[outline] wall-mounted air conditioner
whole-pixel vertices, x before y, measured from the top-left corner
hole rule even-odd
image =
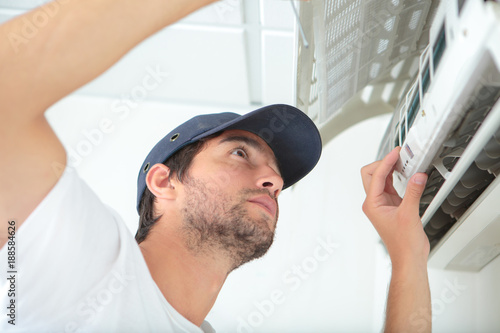
[[[500,254],[500,149],[500,4],[493,1],[474,0],[460,1],[453,0],[429,3],[422,1],[375,1],[349,3],[341,9],[338,1],[322,0],[301,7],[301,20],[316,46],[306,50],[299,40],[297,104],[316,121],[326,141],[351,124],[390,109],[393,115],[382,141],[378,157],[382,157],[396,146],[402,147],[398,164],[394,174],[394,185],[401,197],[409,179],[415,172],[427,172],[429,179],[419,207],[425,229],[431,243],[430,265],[435,267],[473,271],[478,271]],[[355,43],[358,47],[348,47],[348,43]],[[306,65],[313,59],[311,70]]]

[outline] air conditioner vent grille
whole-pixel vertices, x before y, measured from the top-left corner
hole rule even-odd
[[[482,150],[441,205],[440,209],[434,214],[427,224],[424,229],[429,239],[432,249],[453,225],[467,210],[488,186],[500,174],[500,127]],[[500,88],[492,86],[481,86],[473,100],[468,103],[469,106],[462,121],[452,133],[443,145],[437,159],[433,164],[442,163],[447,170],[451,171],[493,106],[500,97]],[[420,203],[420,213],[423,214],[443,184],[445,180],[436,167],[432,166],[428,172],[429,178]]]

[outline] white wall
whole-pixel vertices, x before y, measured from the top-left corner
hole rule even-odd
[[[296,186],[284,192],[281,198],[280,218],[275,244],[264,258],[246,265],[231,274],[208,318],[218,332],[379,332],[383,324],[386,291],[390,275],[388,259],[375,231],[360,209],[364,198],[359,171],[362,166],[373,161],[382,134],[388,121],[388,115],[363,122],[344,132],[326,146],[317,168]],[[199,113],[230,111],[242,113],[250,110],[224,110],[191,106],[142,102],[135,107],[117,109],[116,100],[76,96],[72,96],[60,102],[47,113],[49,119],[72,156],[72,162],[83,177],[105,202],[120,212],[131,231],[135,232],[137,221],[135,205],[137,171],[150,148],[174,126]],[[500,263],[499,258],[478,274],[430,270],[433,306],[435,311],[434,332],[484,332],[499,330],[499,290]],[[457,290],[449,285],[459,285]]]

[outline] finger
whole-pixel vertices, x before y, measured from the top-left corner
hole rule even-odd
[[[372,176],[374,172],[378,167],[381,162],[382,161],[377,161],[365,166],[361,169],[361,173],[362,181],[365,192],[366,194],[368,191],[369,185],[371,181]]]
[[[395,164],[394,166],[389,173],[389,174],[386,179],[385,191],[390,194],[397,195],[399,196],[393,185],[393,173],[395,168]]]
[[[409,214],[419,214],[419,206],[421,197],[424,191],[427,179],[427,175],[424,173],[418,173],[411,177],[411,178],[407,185],[404,197],[401,206],[402,209]]]
[[[390,153],[386,155],[377,168],[373,173],[369,186],[368,193],[367,191],[368,196],[375,197],[381,195],[385,191],[386,183],[388,177],[392,172],[399,157],[400,148],[397,147],[390,152]]]

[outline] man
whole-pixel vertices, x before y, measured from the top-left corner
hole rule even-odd
[[[198,117],[178,127],[155,146],[141,168],[138,180],[138,207],[141,217],[136,243],[117,215],[104,206],[73,170],[67,167],[62,176],[54,171],[53,165],[66,165],[65,151],[44,117],[44,111],[55,102],[99,75],[144,38],[214,0],[64,0],[57,0],[0,26],[0,36],[7,37],[20,32],[26,19],[42,13],[47,6],[59,4],[58,11],[28,43],[0,42],[0,97],[2,108],[0,112],[0,219],[3,233],[1,255],[10,256],[12,242],[18,242],[11,269],[4,269],[2,303],[7,314],[1,321],[2,332],[14,328],[26,331],[109,331],[124,332],[151,331],[210,332],[212,327],[204,319],[214,303],[227,275],[240,265],[264,254],[271,244],[278,215],[277,198],[281,190],[296,182],[311,170],[319,158],[321,144],[316,129],[309,119],[293,107],[279,105],[261,109],[243,117],[230,113]],[[393,263],[393,273],[389,295],[386,331],[430,331],[430,306],[426,262],[429,249],[418,215],[418,203],[425,181],[425,175],[416,175],[410,183],[404,200],[399,199],[392,188],[390,175],[397,158],[397,149],[384,159],[364,168],[362,174],[367,197],[363,208],[386,244]],[[282,112],[295,117],[271,138],[262,136],[260,131]]]

